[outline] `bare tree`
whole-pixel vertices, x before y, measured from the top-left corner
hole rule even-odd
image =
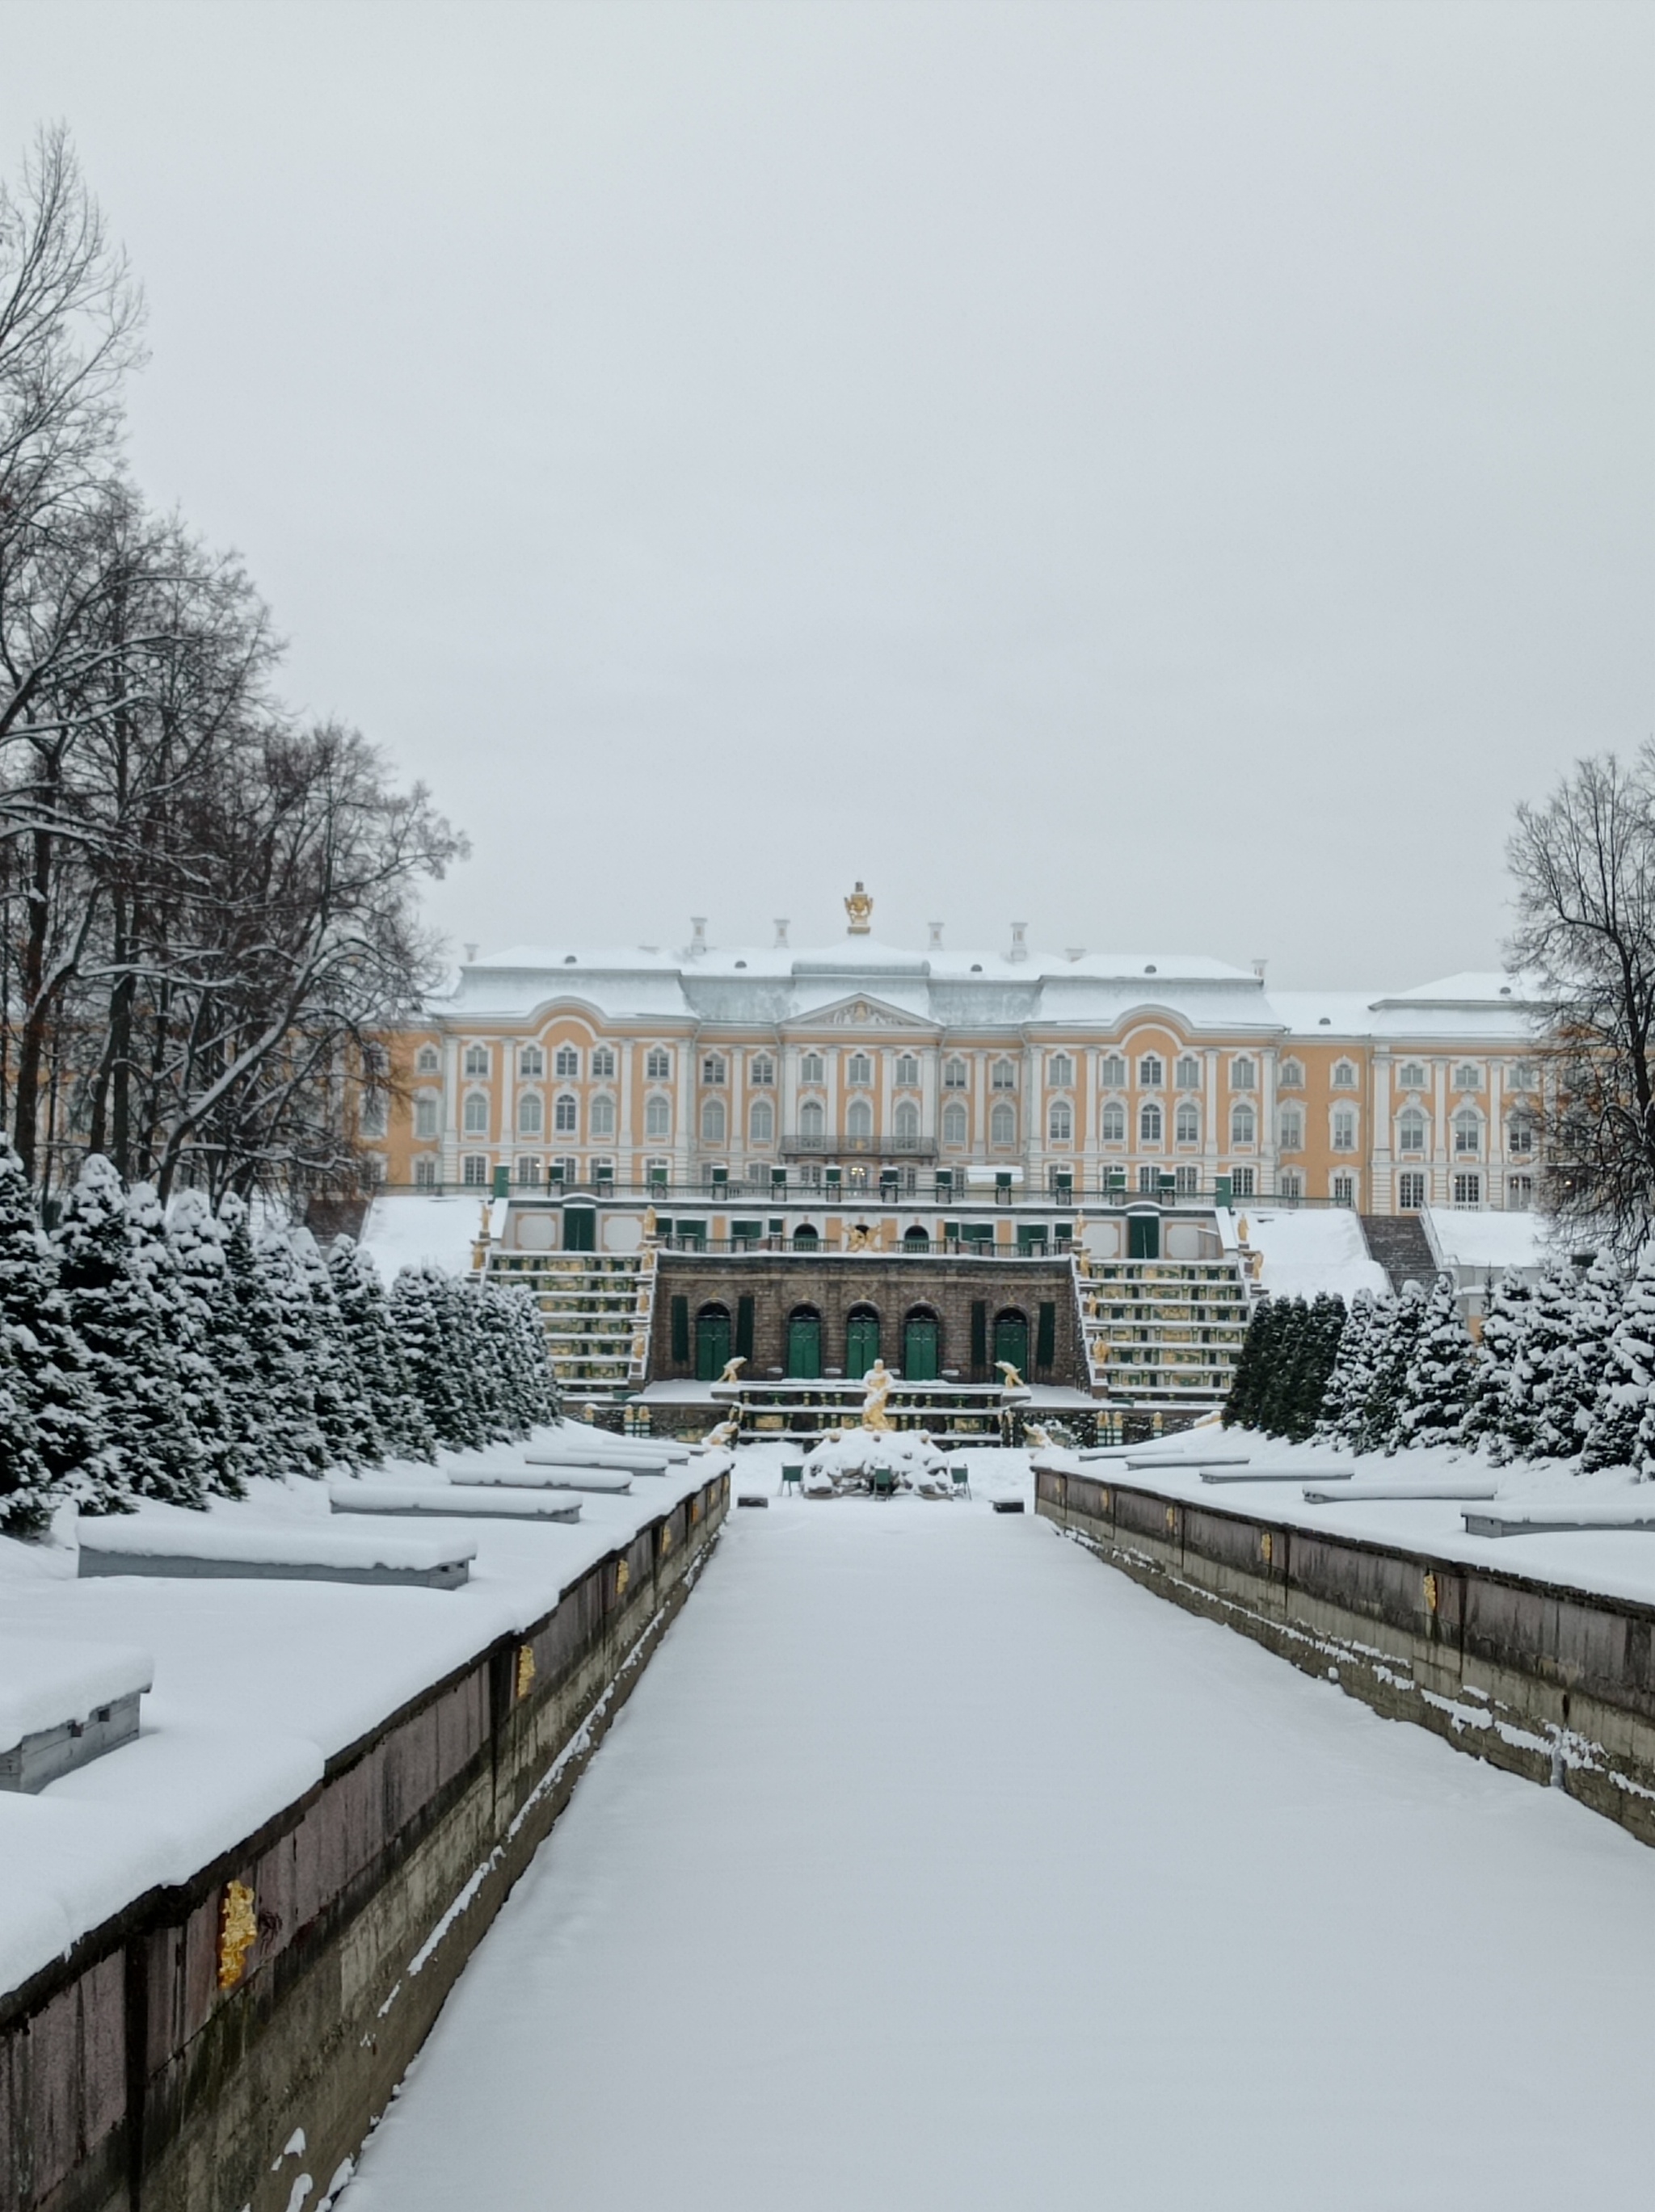
[[[1548,1009],[1540,1121],[1543,1148],[1542,1203],[1558,1217],[1589,1224],[1625,1249],[1640,1245],[1655,1222],[1655,1083],[1652,1082],[1651,1052],[1655,1038],[1655,749],[1646,744],[1629,766],[1610,755],[1582,760],[1543,807],[1520,806],[1509,853],[1519,914],[1509,957],[1540,979]]]

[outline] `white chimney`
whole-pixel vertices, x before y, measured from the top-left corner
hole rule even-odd
[[[942,950],[942,934],[944,925],[941,921],[935,921],[927,923],[929,935],[928,950]]]
[[[1025,939],[1027,922],[1014,921],[1010,924],[1012,943],[1007,956],[1008,961],[1015,963],[1025,961],[1028,957]]]
[[[692,937],[688,957],[697,957],[706,951],[706,917],[691,917]]]
[[[1266,957],[1254,957],[1251,963],[1253,972],[1256,979],[1262,982],[1265,980],[1267,963]]]
[[[775,945],[776,948],[787,948],[789,918],[776,918],[774,924],[776,932]]]
[[[467,943],[464,947],[465,963],[468,965],[476,963],[479,948],[476,943]]]

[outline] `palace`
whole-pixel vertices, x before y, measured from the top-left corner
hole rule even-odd
[[[485,1264],[533,1281],[567,1384],[613,1400],[717,1376],[733,1350],[751,1389],[774,1383],[774,1419],[810,1430],[796,1385],[855,1377],[881,1347],[910,1389],[994,1391],[1000,1362],[1086,1400],[1199,1409],[1223,1395],[1250,1290],[1235,1223],[1247,1207],[1344,1207],[1362,1216],[1376,1256],[1425,1209],[1529,1209],[1534,1199],[1536,1013],[1505,975],[1466,975],[1386,994],[1271,990],[1263,973],[1177,953],[1040,955],[1017,923],[1000,952],[949,951],[936,924],[923,951],[881,944],[859,884],[841,941],[794,950],[782,922],[770,948],[715,948],[698,919],[681,951],[518,950],[463,964],[450,991],[393,1042],[393,1103],[365,1133],[385,1191],[475,1192],[496,1200]],[[912,1415],[946,1426],[931,1398]]]

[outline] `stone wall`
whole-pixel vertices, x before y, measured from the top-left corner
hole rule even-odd
[[[1088,1374],[1070,1264],[1067,1260],[994,1261],[951,1258],[768,1253],[732,1258],[664,1252],[659,1262],[649,1361],[651,1380],[682,1377],[694,1373],[694,1318],[700,1306],[724,1304],[734,1322],[742,1297],[753,1299],[754,1341],[745,1379],[762,1380],[787,1368],[787,1317],[798,1306],[813,1307],[822,1317],[824,1370],[845,1368],[846,1322],[852,1307],[869,1304],[881,1317],[881,1354],[891,1367],[901,1368],[903,1323],[911,1309],[923,1306],[940,1320],[940,1370],[958,1370],[961,1382],[994,1382],[993,1330],[995,1315],[1012,1308],[1027,1316],[1031,1381],[1087,1389]],[[1035,1358],[1039,1308],[1045,1302],[1055,1307],[1055,1356],[1050,1367],[1039,1367]],[[691,1330],[689,1360],[672,1358],[672,1304],[675,1295],[687,1298]],[[979,1301],[985,1309],[989,1358],[975,1366],[971,1359],[971,1308]]]
[[[1141,1483],[1037,1472],[1036,1510],[1076,1534],[1101,1558],[1156,1594],[1240,1632],[1386,1715],[1430,1729],[1455,1747],[1567,1793],[1655,1844],[1655,1608],[1413,1551],[1285,1525],[1231,1509],[1165,1498]]]
[[[656,1520],[570,1587],[556,1609],[525,1632],[483,1653],[332,1760],[310,1795],[180,1888],[152,1893],[82,1940],[67,1958],[0,1999],[0,2206],[19,2212],[283,2212],[295,2201],[313,2208],[351,2160],[424,2038],[469,1955],[563,1806],[577,1778],[691,1586],[729,1503],[725,1475]],[[238,1964],[224,1945],[240,1917],[252,1940]],[[302,2129],[303,2155],[283,2154]]]

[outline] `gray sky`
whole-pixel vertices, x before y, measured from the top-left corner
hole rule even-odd
[[[837,935],[853,877],[876,893],[879,935],[1003,945],[1012,917],[1039,944],[1267,954],[1279,983],[1406,983],[1496,957],[1509,811],[1584,750],[1634,747],[1652,732],[1655,587],[1655,9],[1639,5],[1056,5],[750,4],[142,5],[6,0],[0,135],[9,170],[37,121],[61,115],[148,288],[153,360],[133,394],[134,459],[150,495],[245,554],[291,641],[290,695],[358,722],[431,785],[475,847],[431,907],[455,942],[684,942],[693,911],[715,942]]]

